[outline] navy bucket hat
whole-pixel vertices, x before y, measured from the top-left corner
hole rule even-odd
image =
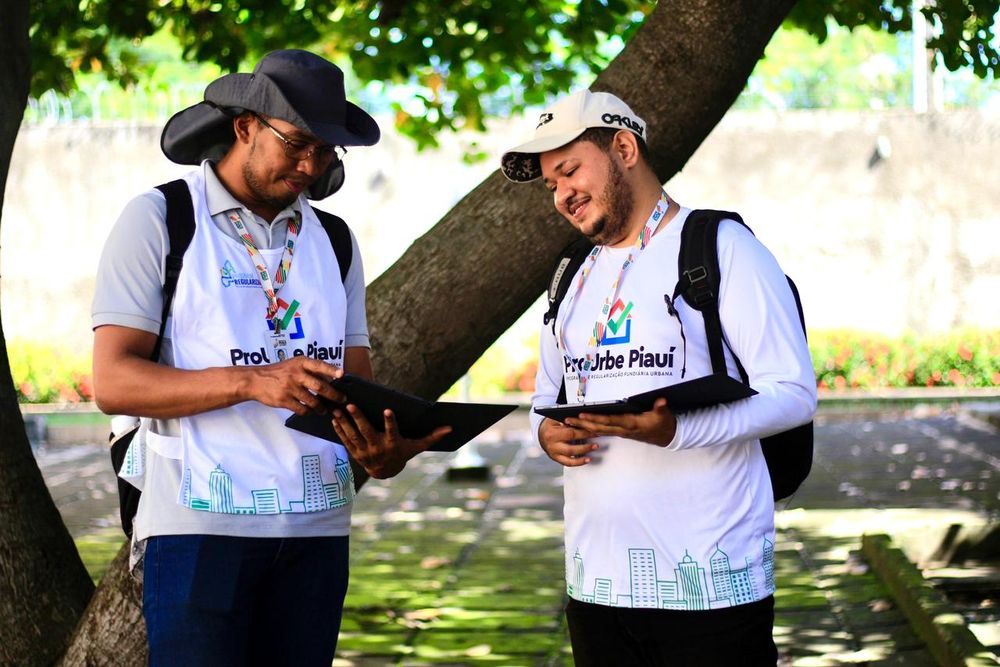
[[[245,111],[251,111],[266,117],[278,118],[314,135],[325,143],[346,146],[372,146],[380,140],[380,130],[374,119],[361,108],[346,100],[343,72],[336,65],[308,51],[294,49],[271,52],[259,61],[252,73],[230,73],[209,84],[204,93],[204,101],[178,112],[168,120],[161,136],[161,149],[171,161],[181,164],[199,164],[203,159],[221,157],[235,142],[232,119]],[[344,162],[338,161],[308,189],[307,196],[315,200],[322,199],[339,190],[344,180]]]

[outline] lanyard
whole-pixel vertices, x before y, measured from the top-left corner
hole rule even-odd
[[[637,237],[616,278],[611,287],[610,293],[601,306],[590,336],[585,353],[579,366],[569,353],[565,332],[565,326],[574,305],[598,257],[604,246],[595,246],[584,262],[584,267],[575,290],[569,297],[562,323],[559,327],[559,344],[569,368],[577,373],[579,380],[577,387],[577,400],[582,402],[585,398],[587,382],[590,373],[596,362],[598,349],[604,336],[612,307],[616,300],[625,274],[646,246],[669,207],[669,200],[663,191],[652,213]]]
[[[230,221],[244,245],[256,268],[262,289],[268,301],[268,305],[266,317],[274,326],[274,334],[281,334],[281,319],[277,314],[279,308],[277,293],[286,281],[290,270],[294,248],[300,228],[298,214],[293,218],[289,219],[287,225],[287,234],[283,252],[273,280],[267,268],[265,260],[255,244],[238,211],[232,211],[227,215]]]

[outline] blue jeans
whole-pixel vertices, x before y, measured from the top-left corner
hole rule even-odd
[[[147,627],[151,666],[241,665],[330,665],[334,657],[348,579],[349,537],[279,538],[249,538],[203,535],[152,536],[147,543],[144,571],[143,611]]]

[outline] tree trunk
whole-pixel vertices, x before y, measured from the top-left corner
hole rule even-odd
[[[540,185],[511,184],[497,171],[463,199],[371,286],[368,313],[376,376],[382,382],[425,397],[436,397],[453,384],[498,336],[507,330],[547,286],[556,253],[576,236],[575,230],[554,211],[550,195]],[[618,94],[647,124],[653,167],[664,183],[679,170],[738,97],[770,38],[794,4],[794,0],[661,0],[646,22],[611,65],[597,79],[592,88]],[[510,136],[512,146],[526,137]]]
[[[112,562],[97,591],[93,596],[62,660],[61,665],[84,665],[88,667],[142,667],[147,664],[148,652],[141,602],[142,598],[141,585],[134,580],[128,571],[129,547],[127,542],[120,550]]]
[[[93,591],[93,586],[42,478],[28,442],[12,379],[2,331],[0,326],[0,665],[50,665],[63,651]],[[9,0],[5,5],[0,23],[0,208],[14,143],[26,103],[30,79],[28,28],[28,0]]]
[[[544,290],[555,254],[577,233],[554,212],[549,194],[539,185],[513,185],[496,172],[457,204],[433,229],[416,241],[401,259],[369,287],[369,322],[378,380],[422,396],[435,397],[456,381],[481,354]],[[649,143],[656,172],[665,182],[682,167],[737,97],[770,38],[792,6],[795,0],[662,0],[611,67],[599,76],[593,88],[618,93],[649,124]],[[94,599],[66,657],[66,665],[103,664],[119,656],[144,655],[144,634],[123,582],[125,560],[119,555]],[[510,136],[512,146],[523,137]]]

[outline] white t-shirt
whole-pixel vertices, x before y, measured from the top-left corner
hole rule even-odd
[[[92,326],[119,325],[157,333],[160,325],[165,261],[169,245],[165,223],[166,205],[162,193],[153,189],[129,202],[110,233],[99,264],[92,310]],[[205,534],[256,537],[301,537],[343,535],[349,533],[349,522],[331,512],[286,513],[263,515],[240,515],[192,510],[176,503],[183,479],[180,462],[150,450],[145,461],[145,484],[135,523],[135,538],[140,539],[155,535],[186,534]],[[218,230],[234,239],[238,238],[225,214],[232,210],[239,210],[258,247],[263,250],[281,248],[285,242],[288,220],[308,205],[302,196],[268,223],[256,216],[236,200],[219,181],[210,162],[205,161],[200,169],[205,185],[205,196],[209,214]],[[352,234],[352,262],[344,283],[347,301],[345,316],[345,347],[368,347],[363,266],[356,240]],[[180,420],[152,420],[150,431],[165,436],[180,435]],[[161,353],[161,363],[173,365],[173,349],[169,339],[165,339]],[[325,234],[316,240],[330,245]]]
[[[816,397],[812,366],[791,291],[774,257],[740,224],[726,220],[718,230],[721,279],[719,307],[726,338],[748,372],[751,386],[760,393],[749,399],[677,416],[677,433],[668,448],[610,436],[596,439],[600,447],[586,466],[564,468],[567,588],[573,599],[610,606],[695,610],[747,604],[774,593],[774,531],[772,489],[758,439],[808,421],[815,411]],[[588,378],[586,401],[612,400],[681,381],[703,376],[712,373],[702,316],[681,300],[676,306],[681,320],[669,314],[665,300],[676,285],[680,231],[691,210],[683,208],[649,243],[626,273],[608,320],[608,333],[599,350],[602,366]],[[560,308],[556,332],[563,326],[571,357],[582,357],[598,313],[630,249],[604,247],[571,309]],[[555,403],[567,364],[549,325],[543,327],[534,406]],[[727,353],[729,374],[738,377],[735,365]],[[536,434],[542,418],[532,415]],[[580,271],[569,285],[575,291]]]

